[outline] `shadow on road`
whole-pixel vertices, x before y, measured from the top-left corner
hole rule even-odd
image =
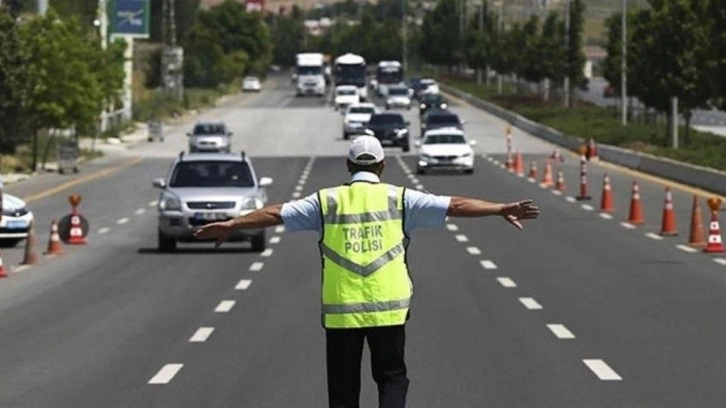
[[[152,254],[172,256],[183,254],[198,254],[233,253],[256,253],[250,247],[232,247],[216,248],[210,247],[188,248],[179,248],[173,252],[161,252],[155,247],[148,247],[146,248],[139,248],[137,251],[138,254]]]

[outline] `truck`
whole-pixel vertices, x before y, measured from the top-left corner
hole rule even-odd
[[[296,92],[297,96],[311,95],[324,96],[326,92],[326,83],[324,73],[324,55],[321,53],[302,53],[296,55]]]

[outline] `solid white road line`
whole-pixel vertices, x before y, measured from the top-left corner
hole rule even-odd
[[[280,242],[281,238],[278,236],[274,236],[270,238],[269,242],[272,244],[276,244]]]
[[[283,225],[279,225],[275,227],[274,232],[280,234],[278,233],[283,233],[285,230],[285,226]]]
[[[611,214],[607,213],[599,213],[599,216],[604,219],[609,220],[613,219],[613,216]]]
[[[560,324],[547,324],[547,326],[554,335],[559,339],[574,339],[575,335],[568,329],[564,325]]]
[[[519,298],[519,300],[527,309],[532,310],[541,310],[542,306],[533,298],[529,297],[522,297],[524,298]]]
[[[135,215],[141,215],[145,213],[146,211],[146,209],[144,208],[140,208],[135,211]]]
[[[259,271],[263,269],[264,265],[264,263],[262,262],[255,262],[253,263],[252,263],[249,269],[251,271]]]
[[[594,209],[594,207],[588,204],[582,204],[581,207],[584,210],[589,211],[593,211]]]
[[[625,228],[627,229],[631,229],[631,230],[636,228],[636,226],[627,222],[622,222],[620,225]]]
[[[575,197],[569,196],[565,198],[565,200],[572,203],[575,203],[576,201]]]
[[[714,258],[714,262],[715,262],[721,265],[726,266],[726,258]]]
[[[644,234],[649,238],[650,238],[654,240],[663,240],[663,237],[657,234],[651,232]]]
[[[297,191],[292,194],[293,199],[294,198],[299,198],[301,197],[301,193],[298,191]]]
[[[215,329],[212,327],[200,327],[189,340],[189,342],[206,342],[207,340]]]
[[[182,368],[184,364],[167,364],[158,371],[156,375],[151,378],[148,382],[148,384],[156,385],[157,384],[168,384]]]
[[[507,277],[498,277],[497,279],[498,281],[501,285],[502,286],[506,288],[512,288],[517,287],[516,283],[511,279]]]
[[[111,229],[107,227],[103,227],[98,230],[98,234],[102,235],[108,233]]]
[[[481,252],[478,247],[471,246],[473,247],[467,247],[467,252],[472,255],[480,255],[481,253]]]
[[[584,359],[583,362],[600,380],[605,381],[620,381],[623,379],[606,363],[600,359]]]
[[[222,300],[217,306],[214,311],[218,313],[226,313],[230,311],[234,306],[236,302],[237,301],[231,300]]]
[[[461,234],[457,234],[455,237],[458,242],[468,242],[468,239],[466,235]]]
[[[149,202],[149,207],[154,207],[158,205],[158,201],[156,200]]]
[[[459,229],[457,225],[455,224],[446,224],[446,226],[447,230],[452,231],[458,231]]]
[[[247,279],[243,279],[239,281],[235,287],[235,290],[247,290],[251,284],[252,282],[251,280]]]
[[[676,248],[689,253],[694,253],[698,252],[698,249],[686,245],[680,244],[675,246],[677,247]]]
[[[495,263],[490,260],[481,260],[480,263],[483,268],[488,270],[497,269],[497,265]]]
[[[125,224],[129,222],[129,218],[124,218],[117,220],[117,224],[120,225],[121,225]]]

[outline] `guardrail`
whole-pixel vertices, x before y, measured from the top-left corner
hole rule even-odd
[[[598,144],[598,154],[601,160],[696,187],[721,195],[726,195],[726,172],[694,165],[610,145]],[[585,142],[582,138],[571,136],[546,126],[503,108],[499,106],[447,85],[441,84],[441,90],[465,101],[472,105],[489,113],[532,135],[573,151]]]

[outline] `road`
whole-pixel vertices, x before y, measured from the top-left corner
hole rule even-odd
[[[692,122],[692,127],[701,131],[710,132],[720,136],[726,137],[726,112],[715,110],[708,110],[698,109],[693,111]],[[581,98],[595,104],[602,106],[619,106],[619,101],[615,98],[605,98],[603,95],[608,83],[603,77],[595,77],[590,80],[588,91],[577,91]]]
[[[388,182],[438,193],[474,196],[495,200],[535,199],[543,215],[520,232],[499,219],[450,219],[443,228],[415,233],[408,257],[416,291],[408,333],[407,356],[411,380],[410,407],[713,407],[726,405],[725,326],[720,323],[726,307],[726,259],[686,250],[691,195],[687,188],[673,190],[680,237],[662,239],[657,235],[663,203],[662,182],[602,164],[589,166],[592,203],[568,202],[577,181],[577,162],[568,155],[561,166],[571,191],[561,196],[499,168],[505,152],[504,122],[471,107],[454,102],[480,155],[474,175],[415,175],[415,156],[390,149],[384,177]],[[176,255],[156,252],[155,191],[150,179],[164,176],[173,157],[184,147],[191,120],[170,130],[166,143],[143,143],[84,166],[74,180],[51,175],[10,186],[9,192],[29,198],[41,227],[68,211],[67,193],[83,194],[82,211],[92,224],[87,246],[65,248],[65,256],[44,259],[32,268],[18,269],[22,248],[2,252],[12,276],[0,281],[0,407],[325,407],[324,335],[319,322],[319,256],[314,233],[286,234],[281,227],[268,230],[269,251],[251,253],[245,244],[232,244],[215,251],[208,245],[184,244]],[[272,80],[261,94],[236,96],[197,118],[225,120],[234,133],[233,145],[251,155],[259,175],[275,179],[268,193],[273,202],[290,200],[297,190],[304,194],[346,181],[344,158],[348,143],[341,138],[341,118],[321,98],[296,99],[288,82]],[[553,147],[514,129],[513,145],[541,167]],[[633,229],[625,227],[631,180],[640,180],[646,224]],[[612,178],[616,210],[609,218],[598,214],[601,180],[606,172]],[[376,391],[365,363],[362,406],[376,407]],[[415,110],[405,113],[416,129]],[[45,245],[47,232],[39,231],[39,241]]]

